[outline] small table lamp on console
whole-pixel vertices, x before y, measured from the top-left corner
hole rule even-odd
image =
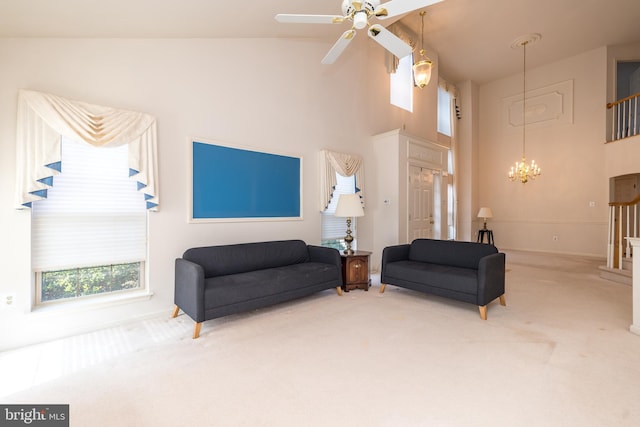
[[[487,228],[487,218],[492,218],[492,213],[491,208],[485,207],[481,207],[477,215],[478,218],[483,218],[484,220],[484,224],[483,229],[486,230]]]
[[[340,195],[334,215],[337,217],[346,217],[347,228],[345,237],[346,247],[343,254],[351,255],[355,253],[351,248],[351,244],[354,240],[351,234],[351,218],[364,216],[364,212],[359,194],[355,193],[356,194],[344,194]]]
[[[487,228],[487,219],[493,216],[491,208],[485,207],[481,207],[477,215],[478,218],[483,218],[484,220],[483,228],[478,231],[478,235],[477,242],[484,242],[484,237],[486,234],[488,241],[489,245],[494,243],[493,236],[493,231],[488,229]]]

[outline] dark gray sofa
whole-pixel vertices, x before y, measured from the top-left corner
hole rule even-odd
[[[487,317],[486,306],[495,299],[499,298],[501,305],[505,306],[505,254],[499,252],[494,245],[470,242],[426,239],[416,239],[410,244],[397,245],[384,248],[382,256],[381,286],[380,293],[384,292],[386,285],[393,285],[474,304],[479,307],[480,315],[484,321]]]
[[[342,295],[341,255],[336,249],[310,245],[301,240],[288,240],[203,247],[188,249],[181,258],[175,259],[175,307],[172,317],[176,317],[181,309],[196,322],[193,338],[198,338],[202,322],[208,320],[228,315],[260,308],[301,297],[330,288],[335,288]]]

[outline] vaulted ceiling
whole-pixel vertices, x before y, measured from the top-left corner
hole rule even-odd
[[[640,0],[446,0],[427,8],[425,20],[425,43],[439,53],[441,73],[452,82],[471,80],[482,83],[520,71],[522,66],[522,52],[511,48],[511,43],[520,36],[533,32],[542,34],[542,40],[531,47],[527,52],[528,67],[535,67],[602,46],[640,42]],[[273,17],[278,13],[323,14],[341,14],[341,0],[247,0],[243,1],[181,0],[112,0],[99,2],[83,0],[1,0],[0,5],[0,37],[144,38],[315,38],[331,43],[348,28],[348,24],[326,25],[278,24]],[[403,24],[420,33],[420,17],[416,11],[401,18]]]

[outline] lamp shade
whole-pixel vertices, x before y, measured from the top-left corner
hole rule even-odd
[[[360,198],[360,195],[356,193],[357,194],[344,194],[340,195],[334,215],[338,217],[359,217],[364,216],[364,212]]]
[[[477,215],[478,218],[492,218],[493,215],[492,212],[491,208],[487,207],[481,207]]]

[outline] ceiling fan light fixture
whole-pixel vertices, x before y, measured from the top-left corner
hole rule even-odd
[[[356,29],[361,29],[365,27],[367,25],[368,21],[368,17],[366,12],[364,11],[359,11],[354,14],[353,20],[353,24]]]
[[[334,44],[322,60],[321,64],[331,64],[343,53],[356,34],[356,31],[367,27],[367,35],[385,49],[398,58],[403,58],[411,54],[414,47],[378,23],[371,23],[369,18],[382,20],[401,16],[423,7],[429,6],[443,0],[388,0],[381,5],[381,0],[341,0],[342,15],[281,14],[277,14],[275,18],[278,22],[294,24],[337,24],[348,21],[352,24],[350,29],[344,32]],[[430,76],[430,69],[421,72],[425,77]],[[431,63],[429,59],[425,57],[427,64]],[[424,70],[424,63],[420,69]]]
[[[416,62],[414,62],[413,69],[413,73],[415,85],[421,89],[428,85],[431,78],[431,74],[433,63],[425,54],[424,43],[424,16],[426,13],[423,9],[420,14],[422,20],[421,27],[421,40],[420,59]]]

